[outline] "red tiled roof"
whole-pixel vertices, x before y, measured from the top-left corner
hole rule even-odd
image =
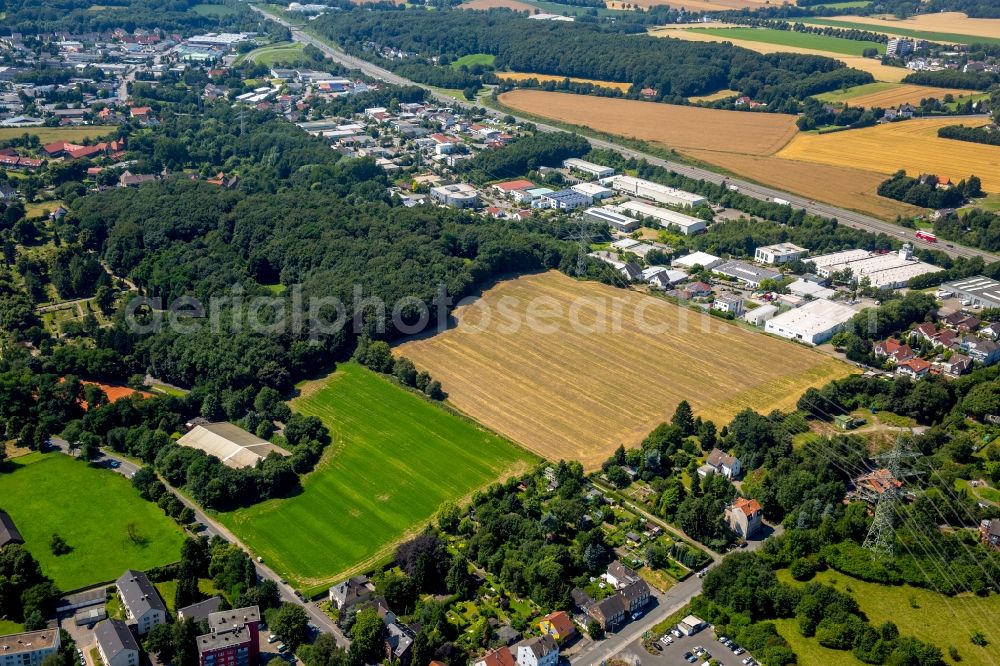
[[[564,637],[570,635],[574,630],[573,622],[565,611],[557,611],[544,616],[542,619],[549,622],[554,628],[560,637]]]
[[[518,179],[499,183],[494,185],[495,188],[505,192],[530,188],[534,187],[534,185],[531,181],[524,179]]]
[[[515,661],[508,647],[504,646],[487,653],[480,661],[487,666],[515,666]]]
[[[734,504],[734,508],[741,510],[748,518],[755,513],[760,512],[762,508],[759,502],[753,499],[738,498]]]

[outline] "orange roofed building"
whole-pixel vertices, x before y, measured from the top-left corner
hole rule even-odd
[[[726,515],[727,521],[735,533],[744,539],[752,537],[760,528],[762,523],[762,507],[757,500],[740,497],[726,509]]]
[[[576,632],[572,620],[565,611],[557,611],[544,616],[541,620],[538,625],[542,632],[550,636],[557,642],[562,643],[574,636]]]

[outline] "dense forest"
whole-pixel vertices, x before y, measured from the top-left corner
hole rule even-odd
[[[204,15],[191,10],[196,5],[205,3],[201,0],[172,0],[166,3],[159,0],[111,0],[102,3],[103,11],[95,11],[93,1],[81,0],[5,0],[0,5],[4,18],[0,28],[0,35],[8,35],[12,32],[35,34],[58,31],[66,31],[71,33],[112,31],[119,28],[130,32],[135,29],[152,29],[156,28],[188,34],[211,30],[252,31],[260,29],[260,18],[240,3],[225,4],[231,11],[216,15]]]
[[[966,72],[945,69],[937,71],[919,71],[908,74],[901,82],[919,85],[945,87],[975,90],[986,90],[1000,81],[1000,74],[988,72]]]
[[[1000,146],[1000,131],[995,130],[991,131],[981,127],[967,127],[963,125],[952,125],[939,128],[937,133],[939,137],[976,143],[980,143],[989,145]]]
[[[934,221],[934,233],[945,239],[958,241],[964,244],[992,251],[1000,251],[1000,217],[997,213],[977,208],[974,208],[960,216],[956,212]]]
[[[372,51],[375,46],[391,46],[426,57],[447,56],[452,59],[471,53],[495,54],[497,68],[632,83],[635,91],[647,87],[655,89],[662,100],[708,93],[728,87],[764,101],[803,96],[872,81],[869,74],[846,68],[836,60],[818,56],[791,54],[760,54],[726,44],[689,42],[636,35],[627,37],[605,25],[534,21],[509,11],[474,12],[460,11],[358,11],[329,13],[316,21],[316,28],[351,50],[361,53]]]

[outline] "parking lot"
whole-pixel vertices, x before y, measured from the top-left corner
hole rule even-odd
[[[646,654],[642,659],[643,664],[655,664],[665,666],[685,666],[692,663],[699,666],[713,658],[722,666],[743,666],[743,660],[753,657],[749,653],[744,651],[737,655],[729,648],[718,641],[713,631],[709,628],[691,636],[672,637],[673,643],[666,645],[662,641],[658,643],[662,650],[653,655]],[[696,657],[693,662],[684,658],[685,653],[691,653],[693,656],[700,647],[709,653]]]

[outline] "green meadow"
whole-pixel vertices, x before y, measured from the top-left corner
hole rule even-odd
[[[885,44],[874,42],[852,40],[816,34],[795,32],[790,30],[778,30],[763,28],[691,28],[690,31],[713,35],[722,40],[732,39],[752,41],[840,54],[862,56],[864,49],[875,48],[883,55],[885,51]]]
[[[529,468],[538,458],[508,441],[355,363],[344,363],[329,377],[302,385],[300,396],[290,403],[294,411],[319,417],[331,430],[333,440],[315,470],[303,480],[303,492],[291,498],[271,500],[249,508],[218,515],[221,519],[245,544],[296,587],[312,593],[349,574],[373,566],[390,556],[394,545],[426,524],[445,502],[456,502],[498,479]]]

